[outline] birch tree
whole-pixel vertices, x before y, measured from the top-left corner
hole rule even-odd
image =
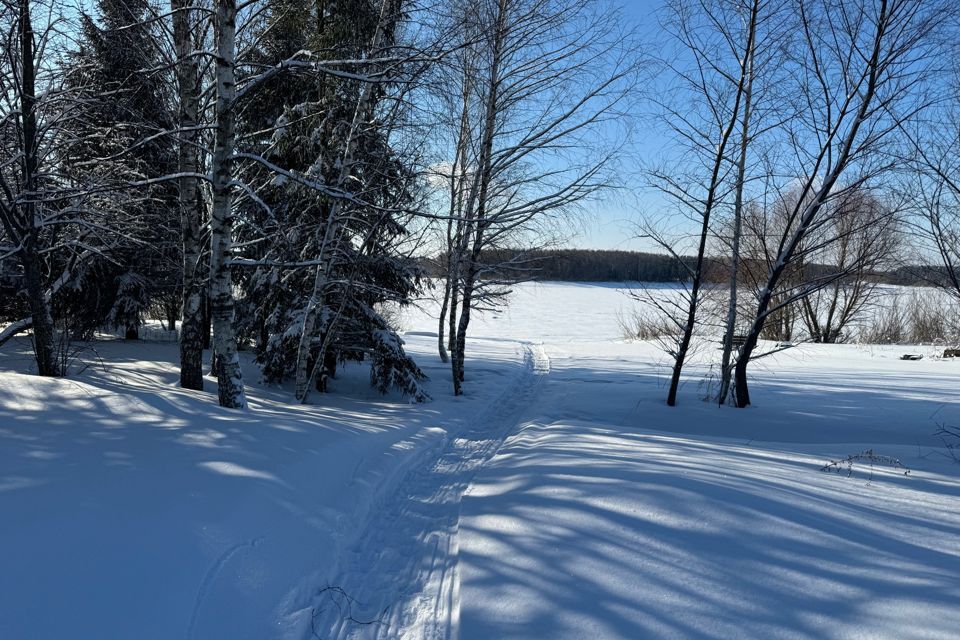
[[[205,207],[200,189],[200,128],[201,84],[200,63],[195,52],[201,50],[197,12],[191,0],[170,0],[173,41],[173,52],[176,77],[177,139],[177,182],[182,254],[182,291],[180,345],[180,386],[188,389],[203,390],[203,367],[204,293],[201,241],[201,231],[205,216]]]
[[[923,238],[920,247],[929,251],[939,266],[934,275],[921,273],[921,279],[944,290],[953,298],[960,299],[960,65],[957,61],[956,35],[960,30],[956,14],[954,15],[953,40],[954,45],[943,75],[943,87],[942,100],[926,121],[917,124],[909,131],[915,152],[913,174],[904,191],[913,195],[914,215],[911,221],[911,228]]]
[[[744,187],[748,145],[750,141],[750,111],[759,25],[770,3],[757,0],[739,3],[681,0],[670,5],[664,27],[680,45],[679,61],[666,61],[666,66],[675,82],[674,102],[661,101],[665,121],[689,152],[684,162],[692,162],[696,169],[683,171],[674,167],[652,171],[653,186],[673,201],[679,209],[698,229],[693,264],[688,266],[665,235],[647,230],[648,234],[686,266],[690,277],[683,308],[670,315],[678,330],[676,343],[671,350],[673,365],[667,400],[669,407],[676,404],[682,371],[690,349],[701,301],[708,247],[716,215],[730,191],[728,178],[739,132],[740,155],[735,162],[734,190],[741,201]],[[728,370],[732,340],[733,317],[728,316],[722,371]],[[736,222],[733,243],[736,248],[740,233]],[[735,306],[735,285],[731,285],[731,297]],[[739,204],[734,215],[739,216]]]
[[[236,89],[236,25],[237,9],[235,0],[215,0],[216,98],[216,111],[214,144],[211,156],[211,183],[212,197],[210,231],[210,296],[213,325],[213,344],[215,368],[218,379],[218,393],[220,406],[243,409],[246,405],[235,324],[235,302],[230,261],[233,247],[234,197],[233,171],[236,117],[235,111]]]
[[[306,0],[249,3],[234,33],[233,96],[223,105],[222,82],[218,84],[214,147],[211,157],[212,203],[219,208],[211,226],[211,249],[218,248],[218,235],[234,243],[220,273],[231,276],[234,342],[253,342],[257,359],[269,381],[293,377],[297,400],[306,402],[311,384],[324,389],[339,359],[371,358],[373,383],[383,390],[392,385],[419,399],[426,397],[420,385],[423,375],[402,349],[402,342],[374,306],[387,302],[406,303],[415,277],[399,256],[398,244],[407,233],[403,219],[412,215],[413,178],[388,141],[404,107],[403,91],[385,101],[389,89],[412,81],[408,69],[423,66],[422,52],[395,42],[404,4],[398,0],[316,3]],[[205,92],[193,90],[198,70],[186,48],[176,55],[187,77],[180,80],[182,153],[189,152],[203,123],[195,123],[199,97]],[[224,180],[217,178],[225,114],[235,132],[228,155],[230,208],[225,208],[221,194]],[[183,157],[180,176],[185,207],[191,208],[194,157]],[[222,210],[232,212],[232,233],[217,231]],[[185,242],[185,272],[199,250],[196,241]],[[217,256],[211,256],[211,299],[216,314],[216,267]],[[196,238],[196,229],[184,228],[184,238]],[[223,67],[223,55],[218,55],[218,80]],[[196,308],[185,299],[184,311]],[[221,28],[214,35],[222,47]]]
[[[784,2],[773,1],[758,3],[740,4],[733,9],[741,18],[741,29],[754,30],[754,37],[750,47],[743,51],[744,80],[741,112],[738,124],[739,134],[731,160],[735,165],[732,176],[733,184],[732,224],[729,249],[730,261],[729,291],[720,365],[720,382],[717,400],[721,405],[727,402],[732,380],[734,356],[734,340],[738,324],[738,289],[740,285],[741,241],[748,186],[748,182],[766,173],[763,150],[758,150],[757,140],[768,128],[777,126],[779,118],[783,116],[778,107],[778,99],[769,84],[761,82],[770,75],[768,70],[777,65],[784,40],[783,18]],[[749,171],[759,166],[761,175],[753,176]]]
[[[463,210],[470,178],[470,146],[474,133],[472,120],[473,116],[474,84],[478,79],[477,48],[474,44],[478,36],[477,29],[480,22],[476,14],[477,5],[464,4],[456,6],[455,31],[463,40],[463,45],[451,54],[452,64],[442,66],[437,89],[442,107],[438,116],[451,134],[452,148],[448,148],[453,158],[446,171],[438,171],[446,187],[447,206],[441,270],[444,275],[438,326],[438,351],[443,363],[449,362],[449,353],[456,351],[456,320],[458,316],[460,288],[456,285],[459,279],[455,269],[459,267],[456,258],[463,234],[467,216]],[[451,85],[459,89],[455,92],[447,91]]]

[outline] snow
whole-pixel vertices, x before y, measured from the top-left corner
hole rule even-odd
[[[254,385],[248,388],[249,412],[230,411],[216,407],[215,382],[208,378],[204,394],[176,388],[176,345],[113,341],[95,346],[105,366],[93,365],[82,375],[66,380],[42,379],[4,370],[0,376],[0,547],[5,550],[0,577],[0,638],[268,638],[280,635],[289,612],[278,610],[305,579],[334,565],[339,555],[403,475],[443,442],[462,423],[467,403],[450,397],[440,365],[428,367],[438,400],[417,406],[400,397],[382,397],[367,388],[366,370],[350,369],[321,407],[292,404],[290,390]],[[475,405],[496,397],[519,354],[498,343],[477,349]],[[19,338],[3,346],[3,367],[29,369],[29,345]],[[414,340],[425,355],[433,341]],[[247,369],[246,380],[257,380],[254,370]]]
[[[366,370],[351,366],[312,407],[291,403],[291,390],[254,383],[248,387],[249,412],[219,409],[212,378],[203,393],[176,388],[176,344],[99,342],[86,372],[64,381],[29,377],[29,344],[19,337],[0,348],[0,544],[0,637],[5,638],[565,638],[953,638],[960,623],[960,469],[933,434],[939,423],[960,425],[959,361],[935,358],[935,347],[798,346],[771,356],[754,368],[753,407],[738,411],[703,402],[719,350],[701,343],[674,409],[664,405],[668,358],[652,344],[622,342],[616,312],[633,304],[613,285],[550,283],[517,287],[509,311],[479,316],[470,329],[465,397],[451,397],[448,368],[438,361],[433,306],[406,314],[405,346],[432,379],[425,385],[434,400],[420,405],[368,390]],[[911,472],[856,463],[851,476],[819,472],[824,463],[869,449],[899,459]],[[922,361],[898,360],[907,350],[925,353]],[[246,360],[245,381],[257,380]]]
[[[627,367],[611,367],[609,357],[567,352],[565,357],[553,352],[550,379],[519,429],[478,476],[463,504],[460,526],[461,639],[492,638],[953,638],[960,627],[960,491],[957,464],[941,460],[917,440],[934,442],[929,414],[937,407],[935,397],[917,396],[913,409],[927,405],[910,423],[901,421],[902,412],[883,413],[898,401],[891,396],[850,398],[850,387],[828,388],[820,398],[787,394],[795,378],[757,392],[765,406],[744,411],[743,424],[733,424],[732,411],[701,403],[687,393],[681,423],[658,400],[663,392],[657,381]],[[819,472],[825,461],[852,454],[867,446],[900,458],[912,471],[909,477],[883,467],[854,466],[853,477]],[[861,407],[863,424],[853,423],[843,407]],[[956,416],[957,404],[940,410]]]

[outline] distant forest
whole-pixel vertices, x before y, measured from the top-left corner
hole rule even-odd
[[[600,282],[636,281],[647,282],[679,282],[687,279],[687,270],[673,257],[663,254],[615,250],[560,249],[526,251],[505,249],[489,250],[483,254],[483,262],[492,265],[512,264],[522,263],[532,280],[549,281]],[[908,286],[923,286],[943,282],[946,276],[942,267],[918,265],[906,265],[887,271],[877,271],[870,276],[873,281],[885,284]],[[705,272],[707,282],[725,282],[727,278],[727,259],[708,258]],[[687,256],[683,258],[692,268],[696,257]],[[427,269],[431,276],[435,270],[431,264]],[[811,265],[807,268],[815,271],[818,265]],[[826,271],[830,271],[830,267],[822,267]]]

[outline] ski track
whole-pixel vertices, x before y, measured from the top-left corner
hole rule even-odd
[[[401,480],[382,510],[375,515],[341,560],[341,568],[326,588],[319,589],[314,600],[309,637],[327,640],[391,640],[398,639],[439,640],[455,636],[459,615],[458,528],[461,500],[478,470],[494,455],[508,435],[515,430],[534,397],[551,365],[542,345],[523,343],[524,354],[523,373],[501,395],[454,436],[436,457],[414,468]]]
[[[196,594],[186,637],[191,640],[195,637],[195,630],[200,610],[212,585],[227,563],[240,551],[247,548],[253,549],[264,540],[264,535],[248,541],[232,545],[221,553],[205,574]]]

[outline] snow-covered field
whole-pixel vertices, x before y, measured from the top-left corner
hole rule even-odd
[[[432,403],[414,405],[367,390],[362,368],[349,369],[319,406],[293,407],[288,390],[252,384],[247,414],[218,409],[212,380],[203,394],[176,388],[175,344],[102,342],[84,356],[92,365],[82,374],[63,381],[30,378],[28,343],[13,341],[0,351],[0,638],[9,639],[519,638],[956,638],[960,623],[960,471],[934,434],[938,423],[960,425],[960,362],[936,359],[934,347],[800,346],[767,359],[754,370],[754,407],[741,411],[702,402],[714,347],[705,345],[691,368],[677,409],[664,406],[667,359],[652,343],[622,343],[616,314],[627,302],[615,286],[554,283],[519,287],[509,310],[477,319],[468,348],[467,396],[452,399],[446,370],[435,353],[436,327],[429,309],[405,317],[409,349],[431,376]],[[820,473],[823,463],[871,448],[879,455],[897,457],[910,472],[855,462],[852,475]],[[914,363],[897,359],[907,349],[929,356]]]

